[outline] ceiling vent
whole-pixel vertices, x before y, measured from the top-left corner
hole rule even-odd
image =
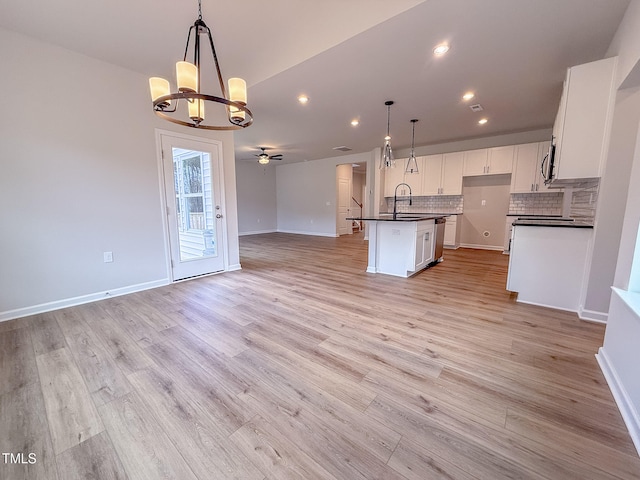
[[[333,151],[334,150],[345,152],[353,150],[352,149],[346,146],[339,146],[337,147],[333,147]]]
[[[469,109],[470,108],[473,112],[478,112],[483,111],[483,107],[479,104],[473,104],[475,105],[470,105]]]

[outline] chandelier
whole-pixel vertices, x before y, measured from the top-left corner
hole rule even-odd
[[[176,69],[177,91],[172,93],[169,81],[158,77],[153,77],[149,79],[151,95],[155,114],[162,118],[171,122],[189,127],[213,130],[235,130],[247,127],[253,123],[253,116],[251,112],[246,106],[247,101],[246,82],[240,78],[230,78],[228,82],[229,88],[228,95],[220,68],[210,29],[202,19],[201,0],[198,0],[198,18],[189,29],[183,60],[176,63]],[[220,88],[221,96],[201,93],[201,56],[200,52],[201,42],[201,36],[205,37],[205,44],[207,38],[210,46]],[[208,107],[215,104],[222,105],[226,110],[229,123],[224,125],[206,124],[205,119],[205,104]],[[194,38],[193,47],[193,62],[187,61],[192,34]]]
[[[395,103],[392,101],[386,101],[385,104],[387,107],[387,134],[385,137],[385,143],[383,149],[383,154],[381,159],[380,168],[381,169],[391,168],[395,167],[395,161],[391,147],[390,142],[390,107]]]
[[[415,123],[419,121],[418,119],[411,119],[412,127],[412,136],[411,151],[410,156],[407,161],[407,166],[406,164],[405,172],[410,174],[415,173],[419,173],[418,169],[417,160],[415,156],[414,150],[415,128]]]

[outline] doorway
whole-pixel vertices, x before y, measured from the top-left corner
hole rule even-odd
[[[366,183],[366,178],[367,162],[343,164],[336,165],[336,231],[338,236],[348,234],[352,234],[357,231],[362,231],[364,227],[363,222],[345,220],[350,217],[362,217],[366,209],[367,192]]]
[[[167,220],[167,228],[172,281],[176,281],[192,277],[221,271],[225,269],[225,260],[223,244],[226,227],[223,212],[222,197],[222,143],[217,141],[201,139],[165,132],[160,134],[162,172]]]

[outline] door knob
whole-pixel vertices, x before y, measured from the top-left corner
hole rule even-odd
[[[222,214],[216,214],[216,218],[222,218]]]

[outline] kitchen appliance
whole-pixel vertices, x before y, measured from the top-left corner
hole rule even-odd
[[[433,263],[442,262],[443,258],[444,238],[446,217],[438,218],[434,219],[435,225],[435,240],[434,259]]]
[[[544,180],[545,185],[549,185],[553,181],[554,175],[554,171],[556,159],[556,146],[554,142],[555,137],[553,135],[552,137],[548,153],[543,159],[541,165],[541,173]]]

